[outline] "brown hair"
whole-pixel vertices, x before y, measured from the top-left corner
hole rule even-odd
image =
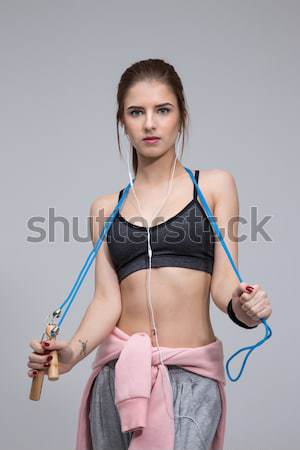
[[[119,130],[119,123],[123,117],[124,113],[124,105],[127,92],[135,83],[142,81],[149,81],[153,80],[162,82],[172,90],[177,99],[180,117],[180,133],[183,137],[181,151],[181,155],[182,157],[185,138],[185,134],[187,130],[188,112],[182,83],[173,66],[160,59],[148,59],[146,60],[138,61],[125,70],[121,77],[118,87],[117,96],[118,109],[116,114],[117,124],[116,122],[117,130],[118,146],[120,155],[122,156],[120,145]],[[133,154],[132,164],[134,171],[134,175],[136,175],[138,163],[137,153],[135,147],[132,146]]]

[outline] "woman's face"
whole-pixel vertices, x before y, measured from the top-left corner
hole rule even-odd
[[[125,99],[124,110],[124,121],[125,131],[131,143],[136,149],[138,154],[145,156],[158,156],[171,149],[175,149],[175,143],[178,136],[180,125],[180,117],[176,98],[172,91],[163,83],[156,81],[144,81],[137,83],[129,89]],[[143,140],[145,137],[156,136],[160,138],[156,143],[150,143]]]

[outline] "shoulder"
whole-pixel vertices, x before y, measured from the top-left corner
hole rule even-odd
[[[104,226],[104,221],[108,219],[112,212],[118,201],[119,192],[115,192],[111,194],[100,195],[91,201],[89,214],[91,222],[90,224],[91,232],[94,241],[96,236],[98,236],[99,232]]]
[[[118,201],[119,193],[119,191],[111,194],[100,195],[98,196],[91,202],[90,207],[90,211],[92,215],[96,215],[99,211],[100,210],[104,210],[108,213],[112,212]]]
[[[225,188],[232,188],[235,183],[235,179],[232,173],[226,170],[222,169],[213,169],[209,171],[209,175],[215,186],[217,190],[221,190]]]
[[[202,183],[204,185],[211,198],[213,206],[213,210],[220,202],[231,200],[237,201],[237,188],[235,179],[233,174],[227,170],[223,169],[216,168],[212,169],[200,170],[200,176],[202,179],[201,185]]]
[[[198,169],[202,177],[205,177],[208,182],[213,182],[219,184],[217,185],[222,185],[222,184],[234,181],[234,177],[232,173],[224,169],[214,168],[216,169]]]

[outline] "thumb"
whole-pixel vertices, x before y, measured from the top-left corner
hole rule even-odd
[[[60,341],[55,339],[51,339],[42,342],[42,345],[44,349],[49,351],[54,350],[61,350],[67,347],[68,343],[67,341]]]
[[[249,293],[249,290],[248,292],[247,288],[249,285],[249,283],[244,282],[240,282],[234,290],[232,294],[232,298],[238,299],[244,292]]]

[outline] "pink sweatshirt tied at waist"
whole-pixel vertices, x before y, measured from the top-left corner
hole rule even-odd
[[[104,365],[111,360],[119,358],[115,366],[115,403],[120,416],[122,432],[134,431],[128,450],[174,450],[175,425],[173,415],[173,395],[167,367],[161,364],[157,347],[152,347],[150,338],[147,333],[137,332],[130,336],[119,328],[115,326],[112,332],[101,344],[97,350],[95,359],[92,365],[92,372],[87,382],[81,398],[77,428],[76,445],[76,450],[93,450],[91,441],[89,415],[91,389],[94,380]],[[222,405],[221,417],[210,450],[223,450],[226,421],[226,407],[224,359],[222,342],[217,337],[215,342],[199,347],[181,348],[160,347],[163,361],[165,365],[176,365],[190,371],[218,381]]]

